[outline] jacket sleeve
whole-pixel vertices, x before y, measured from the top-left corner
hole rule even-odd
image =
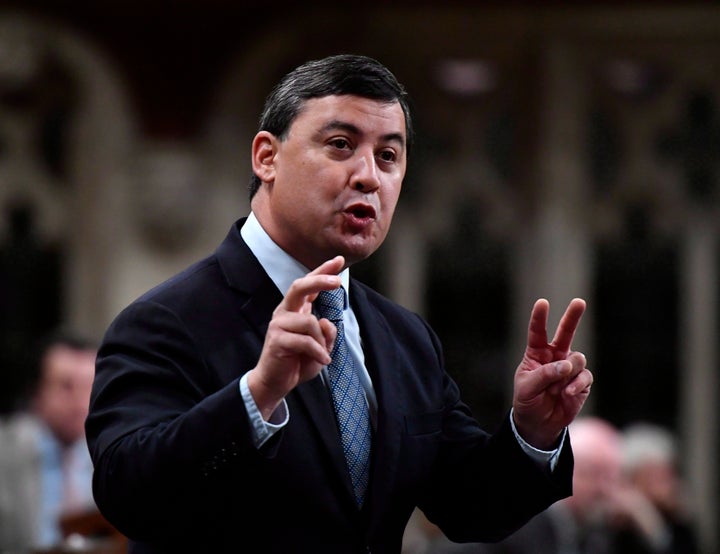
[[[508,414],[495,434],[469,448],[461,441],[455,441],[446,426],[443,447],[434,475],[433,484],[419,505],[430,520],[436,523],[450,539],[456,542],[495,542],[508,536],[556,501],[572,494],[573,457],[567,436],[554,471],[542,468],[523,451],[512,430]]]
[[[195,525],[208,518],[224,492],[212,477],[230,457],[260,455],[252,444],[246,413],[236,378],[224,384],[210,373],[194,337],[186,329],[176,314],[161,304],[150,302],[140,302],[129,306],[110,326],[99,351],[89,414],[86,423],[87,440],[95,468],[93,486],[96,502],[103,513],[120,531],[132,538],[139,539],[154,535],[161,536],[184,522]]]

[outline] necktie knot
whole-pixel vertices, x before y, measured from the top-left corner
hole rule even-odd
[[[315,304],[319,315],[335,323],[343,320],[343,313],[345,306],[345,292],[343,287],[339,287],[338,289],[322,291],[318,294]]]

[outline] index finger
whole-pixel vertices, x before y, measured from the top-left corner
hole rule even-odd
[[[344,259],[341,255],[325,262],[304,276],[296,280],[292,283],[280,305],[283,308],[288,311],[300,312],[307,302],[311,302],[320,291],[337,289],[341,284],[341,280],[338,274],[342,269],[344,265]]]
[[[586,302],[580,298],[573,298],[569,304],[558,325],[558,327],[552,343],[558,350],[565,352],[569,351],[577,328],[580,320],[586,308]]]

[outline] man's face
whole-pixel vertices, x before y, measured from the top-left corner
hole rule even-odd
[[[636,469],[631,477],[634,484],[657,506],[669,514],[675,511],[682,497],[682,489],[680,477],[674,464],[665,460],[648,460]]]
[[[570,436],[574,458],[573,495],[563,501],[581,522],[586,523],[600,516],[604,517],[605,511],[621,483],[621,458],[619,433],[611,426],[603,422],[592,421],[577,422],[570,426]]]
[[[308,100],[290,128],[287,137],[282,141],[267,133],[258,133],[253,146],[254,162],[263,143],[266,151],[261,178],[265,182],[253,202],[253,209],[266,231],[283,249],[310,269],[339,254],[350,264],[366,258],[378,248],[386,237],[398,199],[406,169],[407,144],[404,115],[400,103],[386,103],[355,96],[341,95]]]
[[[94,376],[95,352],[91,350],[78,350],[59,345],[50,348],[43,359],[42,376],[35,399],[35,410],[38,415],[48,426],[61,442],[70,444],[84,436],[84,423],[87,416],[92,385]]]

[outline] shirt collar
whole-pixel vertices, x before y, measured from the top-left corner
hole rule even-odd
[[[243,239],[273,282],[284,296],[289,288],[293,281],[307,274],[310,270],[287,253],[274,242],[261,225],[254,214],[251,211],[240,232]],[[346,307],[349,300],[349,268],[345,268],[340,274],[341,279],[346,295]]]

